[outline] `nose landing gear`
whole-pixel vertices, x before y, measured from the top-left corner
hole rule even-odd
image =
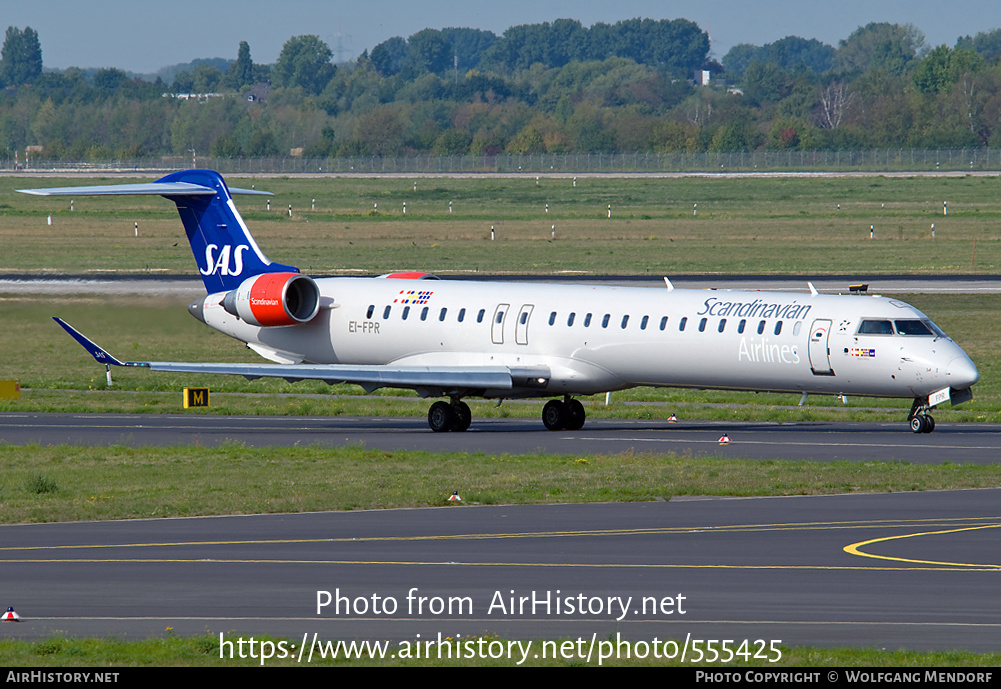
[[[911,429],[914,433],[931,433],[935,427],[935,423],[934,419],[929,413],[932,409],[927,402],[927,398],[917,398],[914,402],[908,417],[909,424]]]

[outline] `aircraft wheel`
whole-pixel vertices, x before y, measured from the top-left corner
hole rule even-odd
[[[452,410],[451,405],[442,401],[432,404],[428,413],[428,423],[433,432],[445,432],[451,430],[455,423],[456,417]]]
[[[586,419],[586,413],[582,404],[577,400],[570,400],[566,405],[567,418],[565,426],[567,430],[578,430],[582,428]]]
[[[457,401],[450,406],[454,416],[454,421],[450,430],[461,432],[467,430],[471,423],[471,412],[467,404],[461,401]]]
[[[910,428],[915,433],[925,433],[930,432],[930,429],[934,427],[933,422],[929,422],[930,417],[923,414],[917,414],[910,418]]]
[[[926,415],[926,426],[923,432],[926,433],[931,433],[935,428],[935,422],[933,417],[929,415]]]
[[[542,419],[544,424],[547,429],[552,431],[561,430],[566,426],[568,415],[565,404],[558,400],[550,400],[544,407],[542,414]]]

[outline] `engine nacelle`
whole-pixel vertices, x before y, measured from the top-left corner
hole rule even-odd
[[[227,293],[221,302],[225,311],[250,324],[263,327],[296,325],[310,321],[318,312],[320,300],[319,290],[316,284],[310,277],[295,273],[264,273],[245,280],[238,288]]]

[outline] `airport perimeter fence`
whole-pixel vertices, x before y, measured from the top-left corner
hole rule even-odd
[[[289,156],[239,158],[171,156],[89,162],[33,160],[28,168],[35,171],[124,172],[165,172],[194,166],[215,169],[226,174],[360,174],[421,174],[432,175],[497,173],[510,174],[645,174],[749,172],[886,172],[967,171],[1001,170],[1001,149],[981,148],[933,149],[888,148],[867,150],[819,150],[743,151],[687,153],[588,153],[467,155],[435,156],[424,155],[312,158]],[[6,169],[13,170],[15,161],[8,158]]]

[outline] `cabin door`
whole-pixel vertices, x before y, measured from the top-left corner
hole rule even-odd
[[[828,342],[832,321],[824,319],[817,319],[813,323],[810,333],[809,350],[809,355],[812,371],[816,375],[824,375],[831,376],[835,375],[830,362],[830,354]]]

